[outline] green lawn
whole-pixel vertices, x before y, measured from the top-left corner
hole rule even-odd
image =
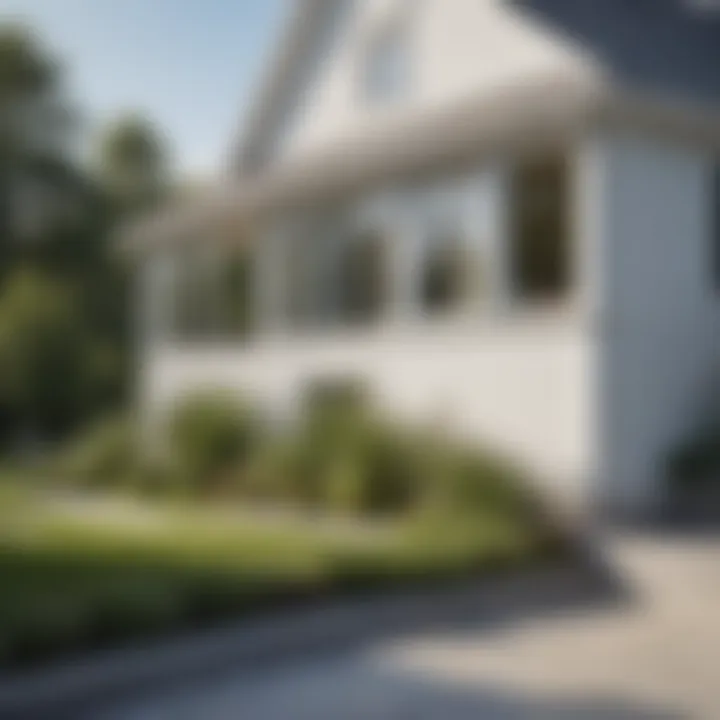
[[[74,516],[58,511],[53,502],[7,485],[0,487],[0,661],[10,664],[44,660],[58,654],[109,645],[229,619],[336,593],[373,591],[420,582],[440,581],[535,560],[548,552],[545,535],[537,528],[513,518],[476,519],[472,522],[397,522],[369,529],[338,526],[334,533],[325,522],[252,521],[250,516],[168,504],[143,507],[141,523],[100,521],[91,514]]]

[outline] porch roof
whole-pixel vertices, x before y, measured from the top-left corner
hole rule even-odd
[[[418,172],[549,147],[571,144],[591,123],[601,119],[606,123],[619,122],[626,126],[637,125],[654,132],[680,134],[697,142],[720,145],[720,108],[682,105],[659,98],[625,94],[598,79],[555,78],[549,81],[504,88],[491,95],[471,98],[457,106],[398,120],[375,132],[334,144],[318,152],[280,164],[262,174],[239,181],[231,180],[207,192],[203,198],[169,207],[126,228],[120,241],[129,250],[140,251],[169,243],[199,242],[207,239],[205,234],[235,242],[268,213],[331,199],[375,182],[388,182]]]

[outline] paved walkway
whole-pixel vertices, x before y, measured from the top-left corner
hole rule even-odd
[[[392,720],[638,720],[720,719],[720,539],[657,537],[653,539],[624,536],[607,542],[607,554],[631,594],[627,600],[598,607],[590,605],[548,613],[532,613],[494,627],[482,622],[452,629],[412,633],[402,638],[377,639],[362,648],[248,674],[231,672],[188,686],[91,715],[94,720]]]

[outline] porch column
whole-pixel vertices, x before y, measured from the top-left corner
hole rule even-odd
[[[484,255],[486,262],[484,284],[486,304],[495,312],[505,313],[512,307],[514,292],[512,273],[512,239],[511,234],[512,194],[512,171],[509,164],[503,163],[495,166],[482,175],[480,193],[482,200],[478,203],[481,214],[473,224],[473,232],[484,236],[483,243]]]
[[[152,253],[143,262],[139,275],[139,285],[137,315],[137,326],[142,342],[146,346],[156,345],[172,339],[174,312],[175,260],[169,252],[160,251]]]
[[[272,335],[281,332],[286,324],[287,286],[287,232],[282,228],[276,227],[259,238],[253,251],[252,277],[253,289],[253,311],[255,332],[259,335]]]
[[[400,223],[394,232],[388,233],[386,237],[387,257],[387,273],[385,278],[388,302],[386,316],[390,325],[407,325],[420,318],[422,311],[420,293],[424,239],[424,231],[420,223],[409,220]]]

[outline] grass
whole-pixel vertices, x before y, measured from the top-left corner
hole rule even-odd
[[[437,520],[421,522],[398,521],[378,532],[331,532],[321,523],[254,522],[206,510],[154,505],[139,525],[111,522],[59,512],[53,502],[7,484],[0,486],[0,662],[11,665],[42,661],[64,654],[123,643],[343,593],[355,593],[444,580],[537,560],[548,548],[543,531],[516,518],[475,519],[471,522]]]

